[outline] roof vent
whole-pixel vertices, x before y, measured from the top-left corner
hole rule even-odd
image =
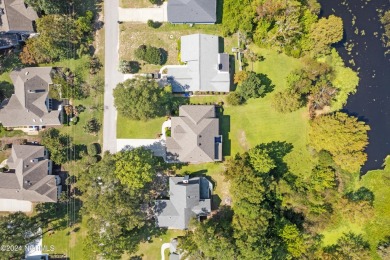
[[[26,71],[25,73],[26,77],[29,73],[29,71]]]
[[[187,176],[184,176],[183,181],[184,184],[188,184],[189,180],[189,175],[185,175]]]
[[[33,163],[37,163],[39,161],[38,158],[33,158],[35,159],[31,159],[32,164]]]
[[[36,122],[35,118],[34,120],[33,118],[33,122]]]

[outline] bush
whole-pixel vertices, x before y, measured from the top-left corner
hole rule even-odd
[[[96,156],[96,155],[100,154],[100,145],[97,143],[92,143],[87,146],[87,151],[88,155],[92,156]]]
[[[302,107],[304,104],[301,99],[301,95],[295,92],[291,91],[282,91],[284,92],[279,92],[275,94],[272,98],[271,105],[275,110],[281,113],[287,113],[295,111]]]
[[[244,99],[241,95],[242,94],[240,94],[236,92],[231,92],[227,97],[227,103],[230,105],[235,106],[243,104],[245,100]]]
[[[355,202],[365,201],[369,202],[370,205],[373,205],[374,200],[374,196],[373,192],[368,189],[364,187],[360,187],[356,192],[350,192],[346,194],[346,196],[350,201]]]
[[[136,58],[144,61],[150,64],[161,65],[165,63],[166,61],[166,51],[149,45],[141,45],[136,49],[134,54]]]
[[[96,118],[92,118],[85,124],[83,128],[86,133],[95,134],[100,130],[101,125]]]
[[[150,19],[147,21],[147,25],[152,28],[156,28],[155,29],[160,27],[160,26],[163,24],[157,21],[154,21]]]
[[[76,116],[72,118],[71,117],[71,121],[73,125],[76,125],[78,122],[79,121],[79,117]]]
[[[140,68],[140,66],[139,62],[135,61],[131,61],[121,60],[119,63],[119,69],[118,67],[119,72],[127,74],[128,73],[134,74],[135,73],[139,72]]]

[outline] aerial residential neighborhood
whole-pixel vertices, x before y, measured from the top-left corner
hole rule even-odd
[[[0,259],[67,259],[217,259],[390,259],[390,193],[389,98],[388,77],[390,37],[390,6],[387,1],[363,2],[350,1],[300,0],[75,0],[69,1],[37,0],[0,0]]]

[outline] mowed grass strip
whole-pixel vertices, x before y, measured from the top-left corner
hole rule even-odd
[[[147,8],[155,6],[149,1],[151,0],[120,0],[119,5],[120,7],[125,8]]]
[[[117,139],[144,139],[155,138],[161,133],[162,127],[163,122],[167,119],[165,117],[161,117],[147,120],[148,121],[138,120],[133,120],[129,119],[118,113],[117,120]]]

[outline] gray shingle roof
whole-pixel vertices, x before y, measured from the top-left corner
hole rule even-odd
[[[166,227],[178,229],[187,229],[190,219],[197,216],[207,216],[211,211],[211,186],[209,181],[203,177],[197,177],[189,179],[188,183],[183,183],[183,177],[171,177],[169,180],[169,184],[170,192],[169,190],[170,200],[156,200],[155,213],[157,217],[157,225],[160,227]]]
[[[4,13],[1,17],[2,24],[0,27],[0,31],[9,32],[9,31],[14,32],[34,32],[33,23],[38,17],[36,12],[30,7],[26,7],[26,6],[23,0],[0,0],[0,8],[2,8]]]
[[[49,85],[52,84],[51,75],[52,67],[31,67],[11,72],[10,76],[15,88],[15,93],[0,111],[0,122],[6,127],[29,126],[46,126],[61,125],[59,117],[59,111],[55,110],[49,111],[47,107],[46,100],[48,99]]]
[[[11,155],[7,161],[7,163],[12,172],[8,173],[0,173],[0,198],[7,199],[12,199],[25,200],[35,202],[57,202],[57,190],[56,181],[54,175],[48,175],[49,169],[49,161],[47,158],[47,152],[43,146],[27,145],[13,145],[12,151]]]
[[[168,16],[168,21],[172,23],[216,23],[217,18],[216,12],[217,0],[169,0],[167,8],[168,8],[167,12]]]
[[[222,138],[219,134],[219,120],[216,116],[215,106],[209,105],[187,105],[179,107],[179,117],[171,117],[171,137],[167,137],[166,141],[167,157],[168,161],[190,162],[195,163],[219,161],[223,159],[220,151],[222,148],[222,144],[216,142],[216,137]]]
[[[169,78],[169,82],[172,86],[173,92],[196,91],[230,92],[229,54],[219,54],[219,36],[201,34],[191,34],[193,35],[181,36],[181,61],[187,64],[180,66],[167,66],[168,70],[167,74]]]

